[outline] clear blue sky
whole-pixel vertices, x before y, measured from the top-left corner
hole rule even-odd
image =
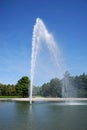
[[[83,73],[84,71],[87,75],[87,1],[85,0],[0,0],[0,83],[6,83],[15,84],[22,76],[26,75],[30,77],[30,67],[31,51],[32,33],[36,18],[39,17],[43,20],[47,28],[54,36],[63,53],[68,69],[71,75],[78,75]],[[40,68],[40,72],[38,69],[37,83],[38,84],[40,84],[40,77],[42,77],[41,80],[45,81],[44,78],[45,77],[45,79],[50,79],[50,70],[48,70],[47,74],[44,76],[40,74],[41,70]]]

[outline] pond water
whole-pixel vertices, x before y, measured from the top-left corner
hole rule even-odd
[[[34,103],[31,105],[29,105],[29,102],[11,102],[7,101],[1,102],[0,100],[0,130],[87,130],[87,103],[83,102],[73,103],[65,103],[61,102],[57,103],[58,102],[53,103],[51,102],[49,103],[45,102],[41,103]]]

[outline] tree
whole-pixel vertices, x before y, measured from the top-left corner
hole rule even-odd
[[[41,95],[47,97],[47,96],[52,97],[61,97],[61,87],[60,80],[57,78],[53,79],[50,81],[50,83],[43,84],[41,88],[40,93]]]
[[[49,90],[50,86],[50,83],[44,83],[41,88],[40,92],[41,96],[46,96],[44,97],[50,96],[50,88]]]
[[[15,85],[12,85],[8,84],[8,86],[7,84],[5,88],[6,94],[6,96],[15,96],[16,94]]]
[[[62,96],[61,93],[61,84],[59,79],[57,78],[53,79],[50,81],[50,93],[52,97],[61,97]]]
[[[20,80],[19,79],[16,85],[16,92],[18,96],[24,97],[28,97],[29,95],[29,91],[30,81],[28,77],[27,76],[23,76]]]
[[[74,77],[70,76],[70,75],[68,71],[66,71],[62,80],[61,79],[62,91],[62,97],[68,98],[72,97],[76,97],[77,96],[77,92],[75,91],[77,91],[75,87],[74,81]]]

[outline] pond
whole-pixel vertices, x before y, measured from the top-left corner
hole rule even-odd
[[[42,102],[34,103],[31,105],[29,105],[29,102],[16,102],[4,101],[0,101],[0,130],[87,130],[87,102],[70,103],[58,102]]]

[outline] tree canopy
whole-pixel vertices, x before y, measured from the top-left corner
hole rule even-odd
[[[87,97],[87,75],[84,73],[78,76],[77,75],[75,76],[70,76],[69,72],[66,72],[64,75],[63,79],[61,79],[55,78],[50,80],[50,82],[46,83],[45,82],[42,86],[36,87],[34,85],[33,89],[34,87],[33,91],[33,95],[37,96],[38,95],[48,97],[61,97],[63,96],[62,91],[63,93],[63,87],[66,95],[66,97],[71,97],[69,96],[73,97],[77,96],[78,97]],[[30,81],[28,77],[27,76],[23,76],[23,77],[19,79],[16,85],[12,85],[8,84],[8,85],[0,83],[0,96],[11,96],[28,97],[29,95]]]
[[[29,91],[30,81],[28,77],[27,76],[23,76],[20,80],[19,79],[16,85],[16,92],[18,96],[27,97],[29,96]]]
[[[49,82],[51,83],[43,84],[40,91],[40,92],[42,96],[46,96],[55,97],[61,97],[61,91],[60,80],[56,78],[54,79],[53,79]]]

